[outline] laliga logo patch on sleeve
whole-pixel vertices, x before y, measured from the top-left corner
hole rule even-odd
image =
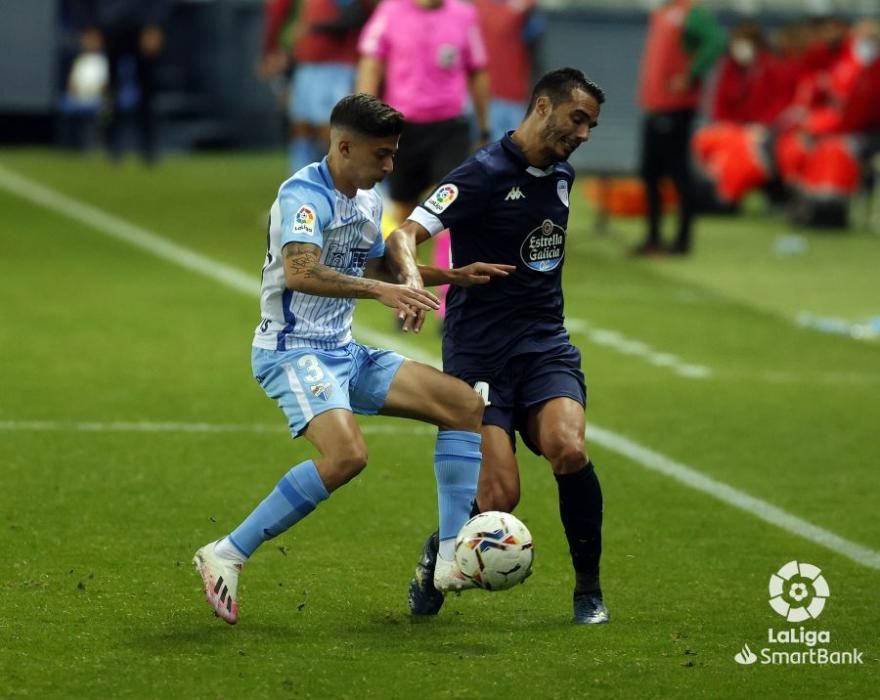
[[[311,236],[314,235],[316,215],[314,209],[308,205],[303,205],[297,211],[294,217],[293,226],[293,233],[299,233]]]
[[[447,183],[439,186],[425,203],[424,207],[434,214],[440,214],[448,208],[455,200],[460,192],[455,184]]]

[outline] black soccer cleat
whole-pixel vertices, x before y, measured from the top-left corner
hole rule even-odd
[[[595,624],[604,624],[609,622],[610,615],[603,601],[601,592],[594,593],[575,593],[573,600],[573,622],[576,624],[590,625]]]
[[[412,615],[436,615],[444,603],[444,595],[434,587],[434,574],[439,548],[439,532],[435,531],[427,538],[408,590],[408,601],[410,609]]]

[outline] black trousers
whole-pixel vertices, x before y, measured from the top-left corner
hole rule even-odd
[[[104,35],[109,74],[109,88],[112,101],[110,115],[106,130],[107,145],[114,156],[120,156],[123,149],[123,131],[127,115],[119,108],[120,71],[120,61],[127,56],[134,62],[135,79],[139,94],[135,118],[138,134],[138,144],[144,158],[151,161],[156,155],[156,120],[153,108],[156,85],[155,73],[156,59],[144,56],[140,49],[140,30],[124,30]]]
[[[674,184],[679,198],[679,223],[675,245],[678,249],[689,250],[691,242],[691,229],[695,203],[694,183],[690,163],[690,147],[691,131],[695,113],[691,110],[676,111],[646,114],[643,122],[641,152],[641,172],[646,192],[648,211],[646,244],[659,246],[661,241],[660,228],[662,213],[662,205],[659,186],[662,177],[669,177]]]
[[[406,123],[400,138],[400,149],[392,172],[387,179],[389,194],[392,200],[404,203],[418,201],[428,187],[439,184],[446,175],[468,157],[471,147],[469,121],[464,116],[440,121],[424,123]]]

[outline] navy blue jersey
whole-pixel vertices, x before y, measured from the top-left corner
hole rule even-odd
[[[563,325],[563,300],[561,277],[569,210],[569,195],[575,174],[569,163],[558,162],[544,171],[529,165],[520,149],[508,135],[477,152],[448,175],[441,184],[409,217],[426,228],[432,236],[448,227],[451,233],[453,266],[460,267],[477,261],[515,265],[517,270],[508,277],[492,279],[488,284],[464,288],[451,285],[448,293],[443,345],[444,369],[500,367],[508,357],[531,352],[544,352],[569,340]]]

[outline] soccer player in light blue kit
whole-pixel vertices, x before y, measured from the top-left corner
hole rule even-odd
[[[280,534],[313,511],[319,503],[358,474],[367,464],[367,448],[353,413],[394,415],[423,421],[439,426],[434,459],[439,508],[440,548],[434,584],[442,592],[473,587],[459,572],[453,561],[454,538],[469,516],[478,485],[483,401],[467,384],[429,366],[409,360],[392,351],[370,348],[353,341],[351,329],[355,299],[372,298],[396,310],[406,329],[414,328],[420,312],[437,308],[437,298],[428,291],[392,281],[388,269],[401,269],[401,261],[386,260],[381,228],[381,197],[371,188],[391,171],[404,121],[401,114],[370,95],[358,94],[341,99],[331,114],[331,146],[327,158],[303,169],[283,183],[271,210],[267,253],[262,273],[261,318],[254,335],[252,361],[254,376],[269,397],[275,399],[285,413],[292,436],[306,436],[319,454],[291,468],[249,516],[226,536],[199,549],[193,560],[204,582],[206,596],[216,615],[232,625],[238,621],[237,584],[243,564],[263,542]],[[465,286],[487,283],[493,277],[506,276],[513,267],[477,262],[457,270],[418,269],[426,285],[449,283]]]

